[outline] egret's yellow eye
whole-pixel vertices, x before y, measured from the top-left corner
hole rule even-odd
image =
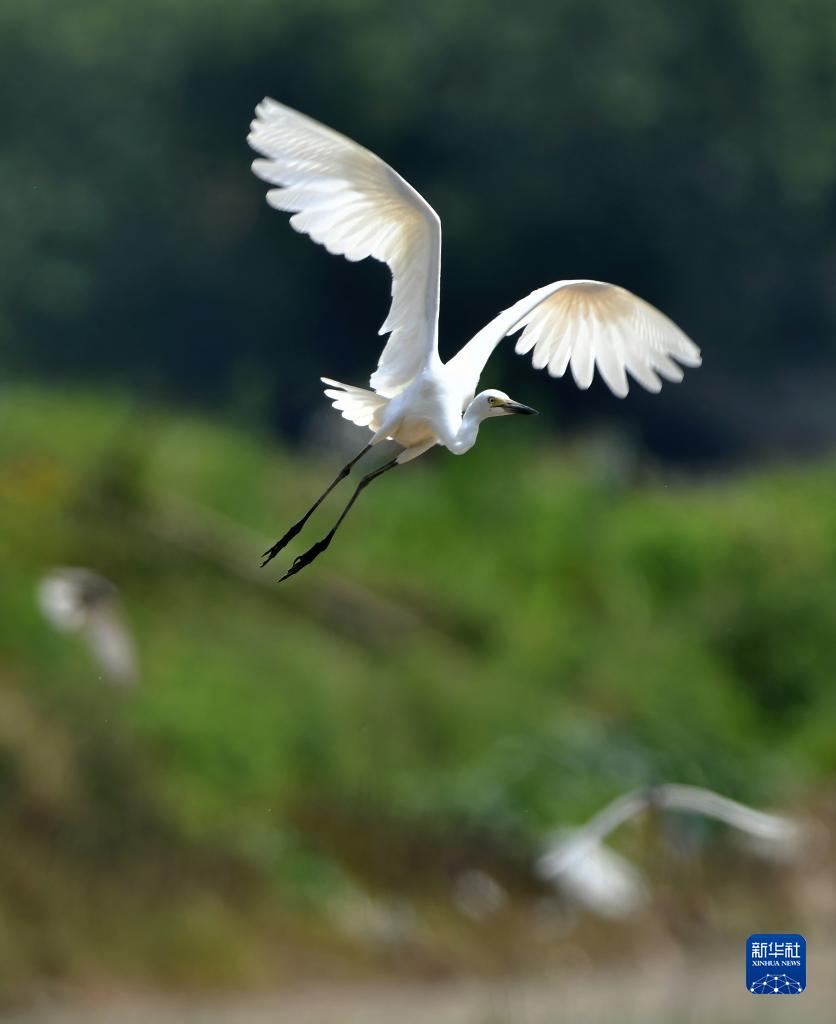
[[[497,405],[498,401],[495,397],[491,396],[488,399],[488,404],[493,407]]]

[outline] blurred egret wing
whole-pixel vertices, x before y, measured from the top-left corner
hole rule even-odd
[[[91,612],[85,632],[87,642],[93,656],[110,682],[119,686],[131,686],[137,681],[137,662],[134,644],[131,636],[121,615],[113,607],[102,607]]]
[[[764,856],[790,857],[800,853],[804,846],[806,837],[805,830],[800,824],[785,817],[760,811],[703,788],[681,784],[666,784],[655,789],[652,800],[657,807],[700,814],[721,821],[745,834],[756,842],[755,849]]]
[[[291,225],[334,253],[356,262],[370,256],[387,264],[392,272],[392,305],[379,333],[391,333],[370,382],[374,390],[388,398],[403,390],[430,359],[437,358],[437,327],[439,290],[441,230],[438,216],[422,197],[384,161],[354,141],[300,113],[267,97],[258,105],[247,142],[265,158],[253,161],[253,172],[275,187],[267,193],[268,202],[276,209],[292,212]]]

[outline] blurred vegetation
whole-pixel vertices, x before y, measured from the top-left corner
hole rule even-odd
[[[79,0],[71,4],[32,0],[0,9],[0,80],[8,99],[0,161],[0,231],[4,240],[0,284],[0,373],[99,380],[146,394],[225,407],[296,432],[318,398],[320,373],[361,383],[374,363],[388,284],[379,265],[348,266],[298,237],[263,202],[263,185],[251,178],[244,136],[255,103],[267,92],[341,129],[384,155],[436,205],[445,228],[441,347],[449,353],[498,311],[534,287],[562,277],[590,277],[623,283],[671,313],[705,349],[706,367],[683,387],[615,404],[598,384],[588,396],[555,385],[506,351],[489,376],[547,410],[559,403],[569,422],[619,416],[656,453],[693,460],[805,451],[836,440],[832,395],[836,378],[836,121],[836,6],[829,0],[709,0],[691,5],[649,0],[525,0],[508,6],[461,0],[429,5],[375,0],[146,0]]]
[[[628,787],[665,780],[704,784],[735,797],[772,807],[819,788],[834,771],[836,570],[836,481],[832,465],[774,469],[736,480],[666,482],[648,466],[605,446],[556,450],[526,423],[502,427],[466,460],[432,456],[367,492],[328,557],[286,587],[256,569],[257,555],[333,471],[332,459],[292,456],[251,432],[90,395],[15,388],[0,400],[0,811],[0,993],[18,991],[28,977],[74,978],[101,971],[220,983],[269,974],[273,981],[352,944],[334,923],[352,892],[417,902],[436,919],[450,913],[450,888],[461,871],[485,869],[515,891],[538,895],[530,864],[546,831],[582,818]],[[77,638],[54,634],[37,611],[33,591],[46,566],[88,565],[118,583],[142,659],[142,683],[134,694],[108,688]],[[434,969],[485,938],[463,938],[451,923]]]

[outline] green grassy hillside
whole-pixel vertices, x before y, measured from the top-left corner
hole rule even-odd
[[[771,805],[803,796],[835,769],[836,690],[831,677],[836,653],[836,483],[832,463],[714,483],[677,481],[557,447],[529,424],[487,425],[491,440],[462,460],[439,454],[383,479],[365,494],[329,553],[303,575],[278,588],[278,569],[257,570],[258,556],[331,477],[338,458],[296,458],[249,432],[91,396],[18,390],[0,395],[0,956],[9,993],[33,976],[84,976],[104,969],[182,979],[240,980],[268,969],[292,970],[303,949],[344,953],[326,920],[340,900],[358,890],[439,903],[456,872],[475,864],[524,889],[535,844],[556,824],[576,821],[628,786],[662,780],[706,784],[738,799]],[[88,565],[116,582],[139,645],[143,678],[135,693],[119,693],[102,681],[79,638],[55,634],[40,617],[33,595],[40,574],[53,565]],[[331,506],[316,519],[306,541],[330,523]]]

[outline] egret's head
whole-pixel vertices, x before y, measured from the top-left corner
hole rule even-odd
[[[477,414],[480,420],[498,416],[517,415],[536,415],[537,411],[530,407],[514,401],[504,392],[494,389],[488,389],[475,396],[470,405],[468,411],[472,411]]]

